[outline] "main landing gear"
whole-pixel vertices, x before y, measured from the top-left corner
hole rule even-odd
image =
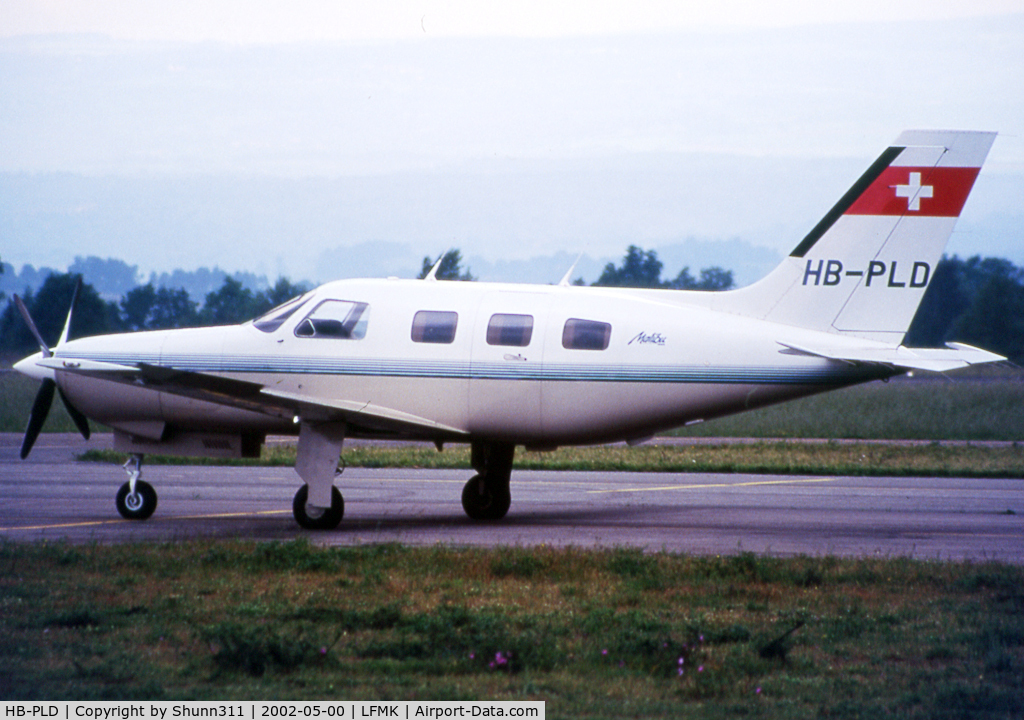
[[[308,504],[308,497],[309,489],[308,485],[303,485],[297,492],[293,501],[293,515],[296,521],[302,528],[312,530],[328,530],[336,528],[342,520],[344,513],[344,502],[340,491],[335,487],[331,487],[331,505],[328,509]]]
[[[115,499],[117,510],[122,517],[131,520],[144,520],[150,517],[156,509],[157,503],[157,495],[153,487],[148,483],[140,479],[143,456],[135,453],[123,466],[128,476],[128,480],[119,490]]]
[[[508,443],[473,443],[471,447],[471,464],[478,473],[465,484],[462,494],[462,505],[467,515],[473,520],[494,521],[504,518],[511,504],[510,479],[515,446]]]

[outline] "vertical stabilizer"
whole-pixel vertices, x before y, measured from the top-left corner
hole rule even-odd
[[[996,133],[952,131],[906,131],[894,142],[780,265],[761,281],[734,293],[722,303],[725,309],[775,322],[880,341],[897,346],[908,329],[992,143]]]

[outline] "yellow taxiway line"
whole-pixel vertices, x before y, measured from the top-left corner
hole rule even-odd
[[[25,526],[0,527],[0,532],[38,530],[61,529],[126,523],[131,521],[124,519],[111,519],[107,520]],[[166,516],[156,519],[177,520],[207,519],[284,514],[291,513],[291,510],[271,510],[265,511],[208,514],[184,516]]]
[[[594,490],[586,491],[591,494],[663,491],[746,487],[777,485],[799,484],[832,482],[840,478],[829,478],[793,479],[768,481],[756,481],[737,483],[694,484],[682,485],[674,485],[650,487],[625,488]]]

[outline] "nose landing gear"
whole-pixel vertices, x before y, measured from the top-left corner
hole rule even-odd
[[[115,500],[117,509],[120,515],[126,519],[133,520],[144,520],[150,517],[156,509],[157,503],[157,495],[153,487],[148,483],[140,479],[143,456],[135,453],[123,466],[129,479],[119,490]]]

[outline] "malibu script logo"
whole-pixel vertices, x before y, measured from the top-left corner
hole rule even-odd
[[[634,343],[642,345],[647,344],[662,346],[666,345],[666,337],[659,333],[654,333],[648,334],[644,332],[640,332],[627,343],[627,345],[633,345]]]

